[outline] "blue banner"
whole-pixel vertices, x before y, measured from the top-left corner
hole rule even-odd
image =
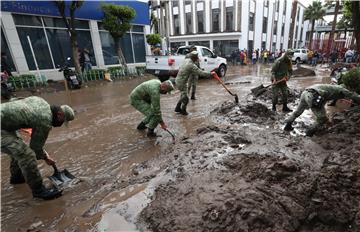
[[[150,24],[148,3],[140,1],[84,1],[84,2],[81,8],[75,11],[75,17],[80,19],[95,20],[103,20],[103,13],[100,4],[103,3],[110,3],[118,5],[126,5],[135,9],[136,15],[132,23],[135,24],[148,25]],[[16,13],[23,13],[37,15],[60,16],[58,9],[52,1],[1,1],[1,11]],[[66,15],[69,16],[68,7],[67,9]],[[71,1],[66,1],[67,5],[71,3]]]

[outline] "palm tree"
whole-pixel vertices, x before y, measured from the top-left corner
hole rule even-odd
[[[334,1],[330,0],[324,5],[329,9],[334,7],[334,18],[332,23],[332,27],[329,38],[328,43],[328,51],[331,51],[332,49],[332,45],[334,38],[335,30],[337,22],[337,18],[339,11],[341,7],[341,2],[338,0]]]
[[[314,29],[315,21],[318,20],[322,19],[326,12],[322,5],[320,1],[313,1],[311,5],[307,8],[306,9],[304,13],[305,19],[306,20],[310,20],[311,22],[311,28],[310,39],[309,48],[312,48],[312,41]]]

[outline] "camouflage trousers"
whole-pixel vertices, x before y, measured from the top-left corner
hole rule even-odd
[[[190,75],[188,83],[188,93],[189,95],[191,90],[191,96],[195,96],[198,79],[198,76],[196,75]]]
[[[141,121],[145,124],[148,125],[148,128],[153,129],[155,129],[160,122],[159,123],[158,117],[154,115],[151,104],[143,100],[137,99],[131,99],[131,105],[140,112],[145,115],[145,118]]]
[[[287,104],[288,92],[288,88],[286,84],[283,84],[282,83],[272,86],[272,104],[275,105],[279,102],[278,101],[279,95],[281,95],[282,101],[283,104]]]
[[[37,161],[35,153],[17,134],[15,131],[9,132],[10,131],[1,130],[1,151],[8,154],[11,158],[10,171],[12,177],[24,177],[27,183],[33,191],[34,190],[40,188],[42,185],[42,178],[37,166]]]
[[[321,105],[317,107],[312,107],[312,103],[314,98],[314,93],[306,90],[301,94],[300,101],[300,102],[297,108],[287,120],[286,118],[286,122],[290,122],[291,123],[304,112],[304,110],[308,109],[310,108],[316,118],[316,125],[319,126],[323,126],[328,120],[326,113],[325,106],[326,101]]]
[[[178,88],[179,89],[181,94],[180,98],[179,103],[181,103],[181,110],[182,110],[186,111],[187,105],[189,102],[188,91],[187,87],[187,83],[183,84],[185,85],[179,85]]]

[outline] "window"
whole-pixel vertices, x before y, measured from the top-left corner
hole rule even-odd
[[[275,5],[276,3],[276,12],[279,12],[279,7],[280,3],[279,0],[276,0]]]
[[[209,50],[204,48],[200,49],[202,50],[202,55],[205,57],[209,57],[209,58],[213,57],[213,53]]]
[[[15,65],[14,65],[12,57],[9,49],[8,44],[5,38],[5,36],[3,32],[3,30],[1,30],[1,52],[5,52],[6,56],[6,62],[10,69],[10,71],[16,71]]]
[[[266,49],[266,42],[264,40],[261,45],[261,49],[264,50]]]
[[[40,27],[42,26],[41,17],[39,16],[21,15],[13,14],[13,18],[15,23],[15,25],[34,26],[38,26]]]
[[[31,42],[37,63],[40,69],[52,69],[54,68],[52,63],[48,45],[46,39],[43,28],[18,27],[17,26],[17,30],[19,37],[25,56],[28,66],[30,70],[36,70],[34,59],[28,41],[27,36],[31,37],[30,38]]]
[[[119,62],[117,54],[117,52],[114,41],[109,32],[105,31],[100,31],[100,36],[103,53],[105,65],[118,64]],[[132,49],[132,45],[131,40],[130,33],[126,33],[120,40],[120,45],[122,49],[123,54],[127,63],[134,63]]]
[[[242,17],[241,12],[242,1],[238,1],[238,7],[237,5],[238,9],[237,22],[237,30],[240,31],[241,31],[241,15]]]
[[[278,21],[276,20],[274,21],[273,30],[273,35],[277,35],[277,27]]]
[[[276,42],[273,42],[272,47],[272,52],[275,52],[276,48]]]
[[[237,40],[214,40],[213,42],[215,53],[220,56],[226,57],[231,56],[231,54],[234,50],[239,49],[239,41]]]
[[[175,35],[179,35],[180,33],[180,28],[179,15],[175,15],[173,16],[174,20],[174,33]]]
[[[268,19],[267,17],[263,17],[263,23],[262,27],[263,25],[262,31],[263,33],[267,33],[267,29]]]
[[[144,26],[134,25],[133,25],[131,29],[132,32],[138,32],[143,33],[144,32],[143,27]]]
[[[195,45],[207,47],[210,47],[210,41],[191,41],[190,40],[189,45]]]
[[[253,40],[248,40],[248,51],[249,53],[253,51]]]
[[[294,53],[300,53],[300,50],[294,50]]]
[[[146,52],[145,49],[145,45],[144,34],[137,34],[133,33],[132,35],[133,43],[135,58],[135,62],[137,63],[146,62],[145,57]]]
[[[265,0],[264,5],[266,7],[270,6],[269,5],[269,0]]]
[[[184,46],[185,46],[185,42],[171,42],[170,45],[172,52],[172,54],[176,54],[175,53],[178,49],[179,47]]]
[[[204,32],[204,11],[198,11],[197,14],[198,30],[197,30],[199,33]]]
[[[250,12],[249,15],[249,31],[254,31],[254,13]]]
[[[192,14],[193,13],[189,12],[185,14],[185,16],[186,22],[185,20],[186,28],[186,33],[188,34],[192,33]]]
[[[212,31],[214,32],[218,32],[219,30],[219,26],[220,26],[219,22],[220,16],[220,9],[212,9]]]
[[[297,21],[299,21],[300,12],[300,8],[298,6],[297,13]]]
[[[178,7],[178,0],[174,0],[172,1],[171,2],[173,7]]]
[[[285,24],[283,22],[281,32],[281,36],[284,36],[284,30]]]
[[[283,15],[286,15],[287,1],[288,0],[285,0],[284,3],[283,11]]]
[[[234,26],[233,21],[234,20],[233,15],[233,7],[226,7],[226,31],[232,31],[234,30]]]

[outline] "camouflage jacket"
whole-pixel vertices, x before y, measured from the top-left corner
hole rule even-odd
[[[191,59],[185,59],[184,63],[180,66],[179,71],[176,78],[176,84],[179,89],[183,88],[185,86],[188,81],[189,77],[191,74],[201,76],[207,77],[211,77],[211,73],[209,72],[202,71]]]
[[[271,80],[273,81],[275,77],[275,80],[281,80],[283,77],[287,76],[290,78],[291,73],[292,75],[292,65],[291,61],[287,56],[283,55],[283,56],[277,59],[273,65],[271,71],[272,75],[272,79]]]
[[[158,122],[163,122],[161,114],[160,103],[160,87],[161,81],[159,80],[154,79],[144,82],[139,85],[130,93],[130,97],[131,101],[143,100],[148,103],[151,104],[152,110],[152,112]]]
[[[350,99],[354,101],[358,104],[360,104],[360,95],[359,95],[354,92],[352,92],[343,87],[339,85],[323,84],[316,84],[305,89],[312,89],[317,91],[319,95],[321,95],[325,100],[325,101],[341,99],[345,98]]]
[[[43,148],[46,141],[49,133],[52,128],[52,114],[50,106],[45,100],[39,97],[34,96],[23,99],[5,103],[1,104],[1,129],[8,131],[14,131],[18,130],[22,128],[32,128],[32,133],[30,143],[30,148],[36,153],[37,159],[43,159],[45,155]]]

